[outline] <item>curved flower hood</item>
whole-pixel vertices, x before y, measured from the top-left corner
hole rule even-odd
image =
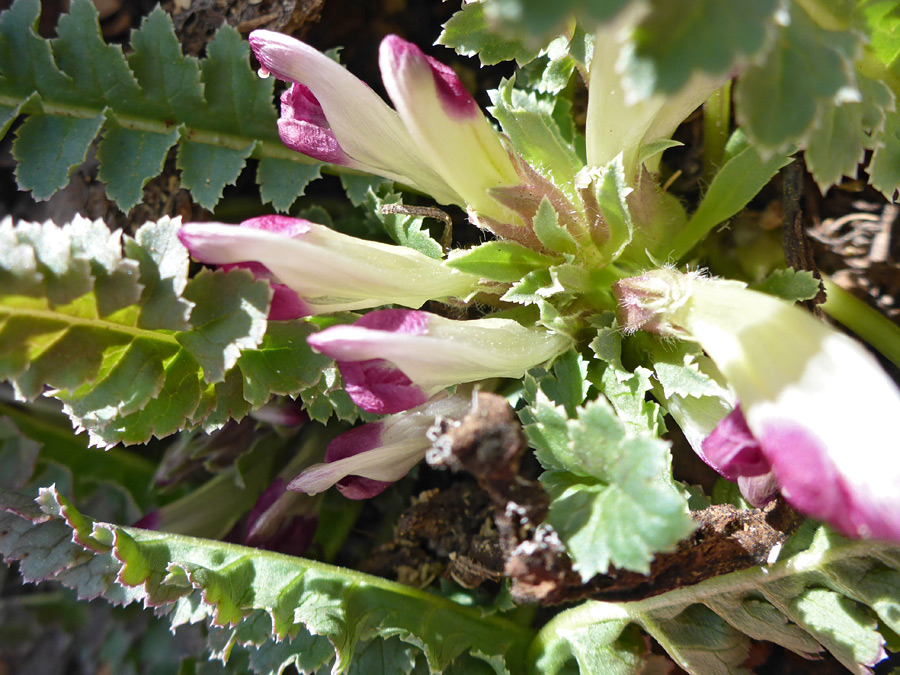
[[[479,282],[477,277],[454,270],[410,248],[379,243],[348,236],[307,220],[275,215],[252,218],[237,226],[218,223],[187,223],[180,228],[179,237],[197,261],[219,265],[255,263],[250,269],[259,275],[275,278],[273,307],[283,313],[269,317],[275,319],[367,308],[393,303],[417,309],[428,300],[468,295],[474,292]],[[294,292],[294,303],[285,295],[285,290]],[[289,316],[286,307],[295,309],[294,316]]]
[[[293,84],[282,97],[282,113],[278,123],[281,138],[288,147],[318,159],[391,178],[429,194],[442,203],[455,203],[494,220],[519,223],[519,217],[489,195],[489,189],[515,186],[521,182],[512,159],[481,110],[449,67],[425,55],[418,47],[391,34],[382,41],[379,58],[384,84],[397,110],[390,109],[375,92],[333,60],[297,39],[270,31],[255,30],[248,39],[264,71]]]
[[[624,326],[694,340],[706,351],[736,393],[740,404],[703,443],[703,452],[711,465],[730,478],[763,476],[771,470],[784,498],[799,510],[831,525],[847,536],[900,540],[900,446],[894,425],[900,416],[900,391],[862,345],[787,302],[745,288],[739,282],[714,280],[663,269],[619,282],[616,286]]]

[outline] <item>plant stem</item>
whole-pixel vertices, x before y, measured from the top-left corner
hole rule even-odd
[[[730,134],[731,112],[731,80],[728,80],[725,84],[714,92],[704,104],[703,109],[703,176],[707,183],[712,180],[722,163],[725,146]]]
[[[825,276],[823,280],[827,294],[827,301],[820,306],[830,316],[851,330],[894,364],[900,367],[900,328],[876,310],[870,307]]]

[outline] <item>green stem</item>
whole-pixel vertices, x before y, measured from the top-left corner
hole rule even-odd
[[[121,334],[130,336],[134,339],[142,338],[171,344],[180,348],[180,344],[174,333],[160,330],[149,330],[114,322],[96,317],[85,317],[68,314],[52,309],[42,309],[23,307],[10,304],[0,305],[0,316],[4,315],[29,318],[51,322],[58,322],[72,327],[77,326],[86,326],[94,330]]]
[[[823,280],[828,298],[821,308],[833,318],[851,330],[894,364],[900,367],[900,328],[886,317],[836,284],[826,276]]]
[[[703,144],[703,174],[707,184],[715,176],[722,163],[725,147],[730,135],[731,113],[731,80],[728,80],[724,85],[715,91],[705,103],[703,107]]]

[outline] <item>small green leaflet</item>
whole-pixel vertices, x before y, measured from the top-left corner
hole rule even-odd
[[[533,220],[533,229],[540,242],[548,249],[561,253],[576,254],[578,246],[575,240],[565,227],[559,223],[559,218],[548,197],[544,196],[541,201]]]
[[[524,65],[537,57],[537,51],[530,49],[521,40],[507,37],[491,28],[485,17],[485,6],[480,3],[463,4],[462,9],[454,14],[444,26],[437,43],[455,49],[457,53],[467,56],[478,55],[481,65],[494,65],[501,62],[515,59],[519,65]]]
[[[820,292],[821,282],[813,276],[811,272],[803,270],[796,270],[789,268],[774,271],[761,283],[753,287],[753,289],[781,298],[790,302],[800,302],[813,299]]]
[[[554,263],[553,259],[515,242],[498,240],[488,242],[479,246],[464,250],[458,255],[453,255],[444,263],[449,267],[487,279],[502,282],[516,282],[530,272],[540,269],[546,269]]]
[[[782,151],[791,145],[806,141],[813,127],[817,113],[837,104],[858,99],[852,64],[858,47],[858,37],[851,33],[826,31],[815,24],[798,5],[794,3],[788,25],[781,28],[772,47],[760,63],[751,65],[742,73],[735,90],[738,118],[750,138],[768,153]]]
[[[566,545],[576,570],[585,581],[608,570],[609,566],[644,572],[657,552],[671,549],[694,529],[684,498],[671,482],[670,456],[667,444],[621,419],[603,396],[583,404],[589,385],[587,374],[590,367],[581,357],[572,352],[562,358],[551,373],[533,372],[526,377],[524,395],[527,405],[519,412],[526,435],[546,471],[540,479],[553,499],[547,520]]]
[[[584,164],[571,139],[564,136],[554,117],[554,100],[542,97],[534,93],[526,93],[514,87],[515,79],[501,81],[499,89],[489,92],[493,106],[488,110],[499,122],[517,150],[530,164],[549,178],[573,199],[575,176]]]

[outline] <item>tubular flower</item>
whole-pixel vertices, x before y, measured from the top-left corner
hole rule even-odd
[[[669,96],[657,95],[637,101],[630,100],[622,71],[614,66],[627,42],[636,14],[625,10],[618,19],[600,27],[595,33],[594,48],[589,75],[589,95],[586,125],[586,153],[588,165],[593,167],[604,166],[619,154],[623,153],[626,179],[630,184],[638,174],[641,147],[654,142],[669,139],[680,123],[730,77],[726,74],[715,78],[697,72],[676,94]],[[651,164],[658,164],[658,155]]]
[[[288,489],[311,494],[317,494],[336,484],[339,491],[349,499],[368,499],[384,491],[390,484],[406,475],[411,468],[423,458],[431,443],[426,437],[426,431],[434,424],[437,417],[459,418],[465,415],[471,403],[471,396],[459,394],[450,396],[441,393],[420,407],[387,417],[377,422],[365,424],[343,433],[333,439],[326,450],[325,463],[310,466],[290,482]]]
[[[340,311],[367,308],[390,303],[416,308],[428,300],[469,295],[477,288],[478,278],[452,269],[412,249],[354,238],[306,220],[275,215],[268,215],[248,220],[237,226],[215,223],[187,223],[179,230],[179,238],[196,260],[217,265],[250,264],[250,269],[258,275],[275,280],[272,319],[281,319]]]
[[[433,196],[439,202],[467,206],[484,217],[521,224],[517,216],[490,196],[488,190],[520,184],[513,160],[475,102],[450,68],[422,53],[416,46],[396,36],[387,36],[380,45],[380,62],[384,83],[397,111],[386,105],[376,93],[330,58],[294,38],[270,31],[255,30],[248,39],[263,70],[294,84],[283,94],[279,131],[282,141],[292,149],[318,159],[376,174],[413,186]]]
[[[312,542],[318,521],[317,513],[313,503],[301,495],[288,491],[284,479],[276,477],[249,512],[243,541],[245,545],[301,557]]]
[[[394,413],[420,405],[442,389],[452,385],[495,377],[520,377],[530,368],[550,360],[570,347],[570,339],[535,328],[526,328],[512,320],[493,318],[465,321],[455,321],[425,312],[389,309],[370,312],[351,325],[333,326],[309,337],[308,342],[314,348],[337,361],[347,393],[361,409],[377,413]]]
[[[729,382],[740,403],[703,442],[703,452],[710,464],[731,479],[761,477],[771,472],[784,498],[800,511],[828,523],[847,536],[900,540],[900,452],[893,427],[900,413],[900,392],[863,346],[788,303],[744,288],[741,283],[713,280],[662,268],[615,284],[624,326],[697,341]]]

